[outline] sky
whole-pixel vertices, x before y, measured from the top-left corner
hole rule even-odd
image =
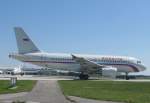
[[[146,64],[147,70],[139,74],[143,74],[150,75],[150,19],[150,0],[0,0],[0,56],[0,66],[9,66],[21,64],[21,62],[8,58],[8,54],[13,52],[17,52],[17,48],[16,44],[15,35],[13,29],[15,27],[22,27],[25,31],[32,39],[35,43],[42,51],[51,52],[74,53],[92,54],[109,55],[119,55],[135,57],[140,59],[145,66]]]

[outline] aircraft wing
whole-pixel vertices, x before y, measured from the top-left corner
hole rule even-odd
[[[103,70],[101,69],[107,66],[104,65],[102,65],[95,63],[97,62],[94,62],[82,57],[78,57],[74,55],[72,55],[73,60],[74,60],[78,63],[80,64],[81,68],[81,72],[90,73],[91,74],[99,70]]]

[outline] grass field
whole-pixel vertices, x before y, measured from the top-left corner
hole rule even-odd
[[[10,88],[10,81],[8,80],[0,80],[0,94],[12,93],[23,92],[27,91],[31,91],[34,86],[36,83],[36,81],[26,80],[18,80],[17,83],[16,88]]]
[[[79,80],[75,81],[58,81],[61,87],[64,94],[67,95],[72,96],[76,96],[81,97],[94,99],[101,100],[116,101],[120,101],[128,103],[150,103],[150,82],[130,82],[112,81],[82,81]]]

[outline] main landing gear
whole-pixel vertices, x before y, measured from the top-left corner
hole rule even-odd
[[[79,76],[80,80],[88,80],[89,76],[88,74],[81,73]]]

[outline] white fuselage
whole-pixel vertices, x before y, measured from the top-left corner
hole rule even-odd
[[[71,71],[80,72],[80,64],[79,64],[72,58],[71,54],[53,53],[48,53],[39,52],[35,53],[19,54],[12,54],[9,56],[20,61],[25,62],[31,63],[36,65],[48,68],[58,69],[63,70]],[[118,56],[112,56],[94,55],[89,55],[73,54],[79,57],[85,58],[98,64],[102,65],[111,66],[117,68],[117,71],[120,72],[137,72],[142,71],[146,69],[144,65],[142,65],[140,60],[137,59],[132,57]]]

